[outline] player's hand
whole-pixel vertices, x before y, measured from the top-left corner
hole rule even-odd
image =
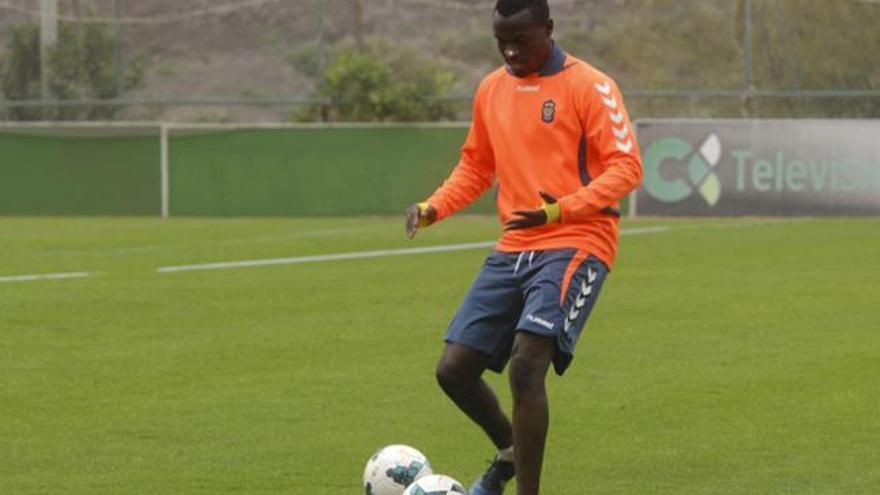
[[[532,210],[522,210],[514,211],[513,215],[519,216],[504,223],[504,230],[514,230],[530,228],[541,226],[546,224],[559,222],[561,214],[560,206],[557,199],[549,193],[542,191],[538,191],[543,201],[542,205],[538,209]]]
[[[418,203],[410,206],[406,212],[406,235],[410,240],[414,237],[419,228],[428,226],[435,222],[437,214],[435,209],[429,203]]]

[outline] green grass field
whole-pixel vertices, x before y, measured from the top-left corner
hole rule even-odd
[[[426,453],[436,470],[469,484],[492,455],[489,443],[442,394],[432,375],[445,327],[481,264],[485,250],[176,273],[157,273],[162,266],[429,246],[492,240],[499,232],[494,217],[459,217],[404,241],[402,217],[318,220],[272,219],[1,219],[0,224],[0,278],[31,274],[89,272],[94,275],[78,279],[0,282],[0,494],[260,494],[349,495],[363,493],[360,479],[366,458],[385,443],[410,443]],[[617,267],[606,285],[566,377],[550,377],[551,429],[545,463],[543,494],[880,494],[880,219],[775,220],[739,219],[675,220],[649,219],[623,222],[624,230],[663,226],[669,230],[624,235]],[[504,376],[489,376],[506,405],[510,404]]]

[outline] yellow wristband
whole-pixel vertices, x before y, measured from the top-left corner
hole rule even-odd
[[[555,223],[560,221],[561,215],[561,209],[559,201],[554,203],[543,203],[542,208],[545,212],[547,216],[547,223]]]
[[[430,205],[428,202],[422,202],[417,205],[419,209],[419,227],[426,227],[431,224],[430,219],[425,216],[425,214]]]

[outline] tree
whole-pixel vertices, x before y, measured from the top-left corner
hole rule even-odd
[[[58,40],[55,46],[49,50],[49,88],[51,96],[58,100],[109,100],[118,97],[115,79],[116,70],[115,61],[116,39],[110,28],[104,25],[62,23],[59,27]],[[8,101],[40,100],[40,66],[39,28],[34,24],[27,23],[12,27],[7,43],[7,55],[0,67],[3,94]],[[119,105],[80,105],[74,106],[57,105],[40,107],[9,108],[6,112],[10,120],[56,120],[111,119],[123,108]],[[143,58],[136,58],[128,68],[126,76],[126,88],[136,88],[142,84],[144,69]]]
[[[39,28],[33,24],[23,24],[11,27],[7,44],[7,56],[0,61],[0,81],[2,81],[2,92],[6,99],[12,101],[30,100],[39,99],[41,94],[40,77],[40,61]],[[26,108],[11,108],[6,110],[7,117],[12,120],[32,120],[40,118],[41,113],[38,109]]]

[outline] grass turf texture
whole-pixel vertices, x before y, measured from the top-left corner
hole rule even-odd
[[[159,266],[449,244],[494,239],[498,223],[490,217],[459,217],[421,233],[414,242],[404,242],[401,218],[315,219],[4,219],[0,224],[0,276],[73,271],[100,271],[94,278],[0,284],[0,494],[273,494],[344,495],[362,493],[360,479],[366,458],[385,443],[409,443],[426,452],[435,469],[469,484],[492,455],[489,443],[441,393],[432,375],[443,331],[482,262],[484,250],[310,264],[167,274],[155,273]],[[602,294],[566,377],[550,377],[551,427],[543,479],[545,493],[649,494],[880,494],[880,285],[880,220],[655,220],[624,221],[623,228],[667,225],[670,231],[623,237],[619,261]],[[508,410],[510,401],[504,376],[488,375]]]

